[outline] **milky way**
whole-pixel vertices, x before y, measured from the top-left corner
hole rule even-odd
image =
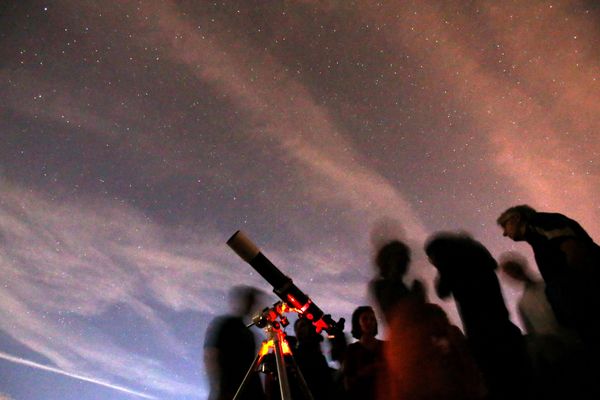
[[[595,1],[508,2],[288,0],[284,1],[89,1],[61,0],[52,2],[14,1],[0,7],[0,184],[3,192],[0,201],[0,389],[8,398],[35,399],[139,398],[198,399],[207,396],[201,349],[208,321],[226,310],[224,299],[230,286],[245,283],[270,291],[270,287],[224,244],[237,229],[244,229],[270,258],[327,312],[347,319],[355,306],[372,302],[367,293],[374,246],[396,237],[410,243],[414,260],[410,274],[431,283],[435,275],[421,250],[426,237],[439,230],[464,230],[482,242],[497,256],[512,249],[530,257],[530,248],[503,239],[494,219],[508,206],[527,203],[541,210],[561,212],[579,221],[597,241],[600,237],[600,9]],[[503,285],[511,310],[519,289]],[[458,324],[452,301],[443,304]]]

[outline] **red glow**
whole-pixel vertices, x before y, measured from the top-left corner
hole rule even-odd
[[[316,328],[317,333],[319,333],[324,329],[328,328],[327,322],[326,324],[322,319],[319,320],[313,323],[313,324]]]
[[[274,341],[272,340],[268,340],[270,341],[265,341],[263,342],[259,353],[261,357],[263,357],[270,352],[268,350],[274,346]]]
[[[309,298],[306,304],[305,304],[301,307],[300,308],[300,309],[303,314],[310,306],[312,302]]]
[[[284,338],[282,341],[282,350],[284,355],[288,355],[292,354],[291,350],[289,346],[289,344]]]
[[[261,359],[270,352],[270,350],[275,348],[275,343],[273,339],[267,341],[263,341],[259,353]],[[278,332],[278,338],[281,344],[282,353],[285,355],[291,355],[292,353],[289,344],[285,338],[284,333]]]
[[[296,298],[292,295],[288,293],[287,297],[290,303],[296,308],[301,309],[301,305]]]
[[[302,314],[309,308],[312,303],[310,299],[303,305],[291,294],[288,293],[287,296],[289,303],[291,303],[293,307],[297,309]]]

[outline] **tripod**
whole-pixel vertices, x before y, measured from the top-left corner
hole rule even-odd
[[[292,393],[286,367],[286,361],[290,362],[293,369],[296,373],[297,382],[303,398],[307,400],[314,400],[303,376],[296,363],[282,328],[288,325],[288,319],[283,315],[289,308],[286,303],[281,302],[277,302],[271,308],[267,308],[260,314],[253,318],[253,324],[261,328],[265,331],[267,338],[263,341],[260,349],[244,378],[237,390],[233,400],[238,400],[241,395],[248,384],[253,374],[258,372],[264,359],[269,353],[274,354],[276,366],[277,379],[279,383],[280,396],[281,400],[292,400]]]

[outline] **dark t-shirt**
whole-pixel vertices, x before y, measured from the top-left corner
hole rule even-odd
[[[364,400],[376,398],[377,392],[377,379],[383,364],[383,348],[384,342],[378,340],[376,348],[374,351],[367,348],[359,342],[351,343],[347,349],[343,370],[349,400]]]
[[[221,316],[212,321],[207,330],[204,348],[214,348],[218,350],[219,383],[219,395],[215,396],[211,395],[211,398],[216,398],[223,399],[232,398],[253,362],[256,356],[256,352],[255,339],[253,334],[244,324],[242,318],[231,316]],[[251,388],[249,392],[259,390],[255,384],[260,384],[257,377],[253,381]]]
[[[297,346],[293,354],[295,361],[303,376],[312,395],[315,400],[325,399],[329,399],[332,392],[333,380],[332,371],[329,367],[326,359],[322,352],[318,343],[314,344]]]

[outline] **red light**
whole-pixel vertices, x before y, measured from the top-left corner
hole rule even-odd
[[[290,303],[296,308],[297,308],[301,309],[301,306],[297,299],[292,295],[290,294],[288,294],[287,297]]]
[[[309,298],[306,304],[305,304],[301,307],[300,308],[302,313],[304,313],[310,306],[312,302]]]
[[[285,340],[283,341],[282,342],[282,350],[284,355],[287,355],[292,354],[291,350],[287,341]]]
[[[328,324],[323,321],[323,319],[321,319],[319,320],[313,323],[313,324],[316,328],[317,333],[320,333],[323,329],[327,329],[328,328]]]
[[[260,356],[262,357],[269,353],[269,349],[273,347],[274,345],[274,344],[273,340],[271,340],[263,342],[260,351]]]
[[[314,317],[311,313],[307,313],[309,314],[306,314],[306,318],[311,321],[315,318]]]

